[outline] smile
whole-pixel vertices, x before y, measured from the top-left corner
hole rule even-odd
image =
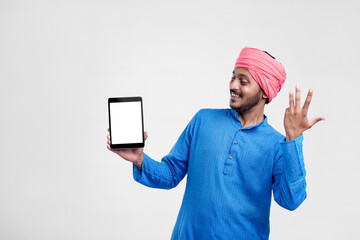
[[[239,98],[240,96],[239,95],[234,93],[235,92],[231,92],[231,96],[234,97]]]

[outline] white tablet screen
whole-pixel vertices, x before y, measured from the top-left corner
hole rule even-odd
[[[111,136],[111,143],[114,144],[142,143],[143,141],[142,118],[141,103],[139,100],[134,102],[111,102],[110,105]]]

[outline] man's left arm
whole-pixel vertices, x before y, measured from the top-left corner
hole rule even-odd
[[[308,129],[321,120],[326,120],[322,117],[316,117],[309,121],[307,117],[307,112],[312,98],[313,92],[310,88],[304,104],[301,108],[301,97],[300,88],[297,84],[295,92],[295,103],[294,100],[294,96],[292,92],[289,93],[289,107],[286,109],[284,117],[284,124],[286,135],[286,139],[282,140],[278,146],[277,155],[275,161],[273,175],[273,186],[274,198],[277,203],[287,209],[292,210],[296,209],[304,200],[306,197],[306,184],[305,177],[306,173],[304,165],[304,160],[302,148],[303,132]]]
[[[273,172],[273,182],[272,187],[274,196],[274,200],[281,206],[289,210],[294,210],[304,201],[307,196],[306,189],[306,181],[305,179],[306,173],[304,165],[304,159],[302,151],[302,147],[303,135],[295,139],[290,141],[286,141],[285,138],[279,142],[276,146],[276,154],[274,167]]]

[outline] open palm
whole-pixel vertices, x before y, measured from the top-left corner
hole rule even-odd
[[[310,120],[308,120],[307,114],[309,106],[310,105],[313,93],[312,89],[310,89],[307,96],[303,107],[301,107],[301,100],[300,87],[296,85],[295,96],[295,104],[294,101],[294,96],[292,92],[289,93],[289,107],[286,109],[284,117],[284,124],[286,135],[286,140],[289,141],[294,139],[298,137],[306,130],[312,127],[313,125],[321,120],[326,120],[322,117],[316,117]]]

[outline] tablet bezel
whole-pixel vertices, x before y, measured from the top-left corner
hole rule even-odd
[[[143,104],[142,97],[138,96],[134,97],[114,97],[108,98],[108,105],[109,123],[110,141],[110,145],[111,149],[115,149],[134,148],[143,148],[144,146],[145,141],[144,136],[144,130],[143,111]],[[136,102],[140,101],[141,103],[141,109],[142,129],[142,143],[135,143],[117,144],[112,144],[111,140],[112,138],[110,110],[110,103],[117,102]]]

